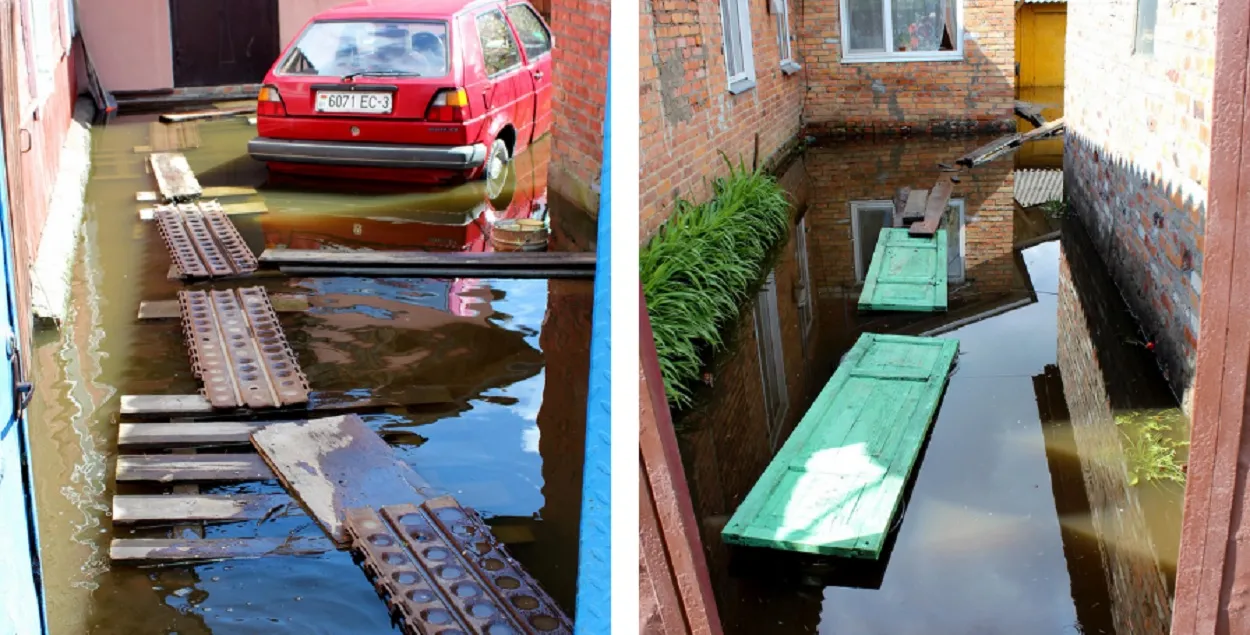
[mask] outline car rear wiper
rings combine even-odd
[[[380,77],[413,76],[420,77],[420,73],[407,71],[389,70],[382,70],[380,71],[362,71],[351,73],[342,77],[342,81],[348,81],[357,77],[363,77],[367,76]]]

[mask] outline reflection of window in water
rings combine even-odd
[[[893,202],[886,200],[852,202],[852,227],[854,247],[856,282],[862,282],[868,271],[881,230],[892,225]],[[939,229],[947,229],[948,251],[948,281],[957,283],[964,281],[964,246],[963,233],[965,221],[963,199],[953,199],[949,202],[947,213],[939,223]],[[955,226],[951,228],[952,220]]]
[[[445,22],[357,21],[314,22],[300,37],[280,67],[279,74],[300,75],[340,76],[352,73],[369,72],[409,73],[425,77],[442,77],[448,73],[447,26]]]

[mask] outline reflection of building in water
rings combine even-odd
[[[1129,473],[1136,471],[1133,433],[1124,418],[1144,412],[1156,417],[1176,412],[1178,407],[1152,356],[1138,341],[1137,326],[1088,238],[1079,226],[1071,223],[1064,227],[1058,298],[1058,361],[1074,442],[1084,475],[1090,519],[1087,527],[1081,527],[1084,540],[1095,540],[1105,564],[1115,632],[1144,635],[1168,633],[1179,536],[1183,485],[1147,483],[1131,484]],[[1176,430],[1185,439],[1188,430]]]
[[[953,165],[956,158],[987,141],[983,138],[953,139],[930,137],[892,141],[887,147],[876,141],[857,141],[810,149],[803,159],[811,181],[810,206],[806,219],[809,230],[810,266],[817,321],[827,323],[819,332],[830,337],[814,345],[822,352],[817,364],[829,368],[854,341],[858,331],[879,316],[857,314],[857,303],[880,229],[889,225],[892,200],[898,188],[929,189],[940,179],[951,175],[939,171],[938,163]],[[951,312],[939,319],[951,318],[961,307],[1017,292],[1028,285],[1013,248],[1014,215],[1012,166],[1009,161],[997,161],[959,173],[960,182],[954,185],[944,224],[949,234],[948,267]],[[923,319],[914,316],[887,318],[897,322]],[[845,328],[828,328],[828,324],[844,324]]]

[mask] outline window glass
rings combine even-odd
[[[730,77],[732,78],[744,72],[744,65],[741,51],[742,43],[738,0],[720,0],[725,44],[724,44],[727,68]]]
[[[519,50],[506,20],[500,10],[492,10],[477,16],[476,25],[484,56],[485,65],[488,75],[493,75],[520,65],[520,57]]]
[[[1155,31],[1157,16],[1157,0],[1138,0],[1137,7],[1136,34],[1134,52],[1145,54],[1153,54],[1154,49]]]
[[[848,14],[848,30],[849,38],[848,47],[850,51],[885,51],[883,0],[847,0]]]
[[[448,73],[447,26],[445,22],[388,21],[328,21],[315,23],[303,32],[278,70],[282,75],[342,76],[354,73],[372,73],[429,77],[442,77]]]
[[[792,56],[790,44],[790,35],[788,9],[788,0],[778,0],[777,5],[778,9],[775,13],[777,19],[778,33],[779,56],[782,61],[790,60]]]
[[[507,9],[508,16],[512,22],[518,34],[527,56],[531,60],[549,51],[551,47],[550,35],[541,21],[528,5],[515,5]]]
[[[894,51],[899,52],[919,51],[926,52],[955,50],[955,33],[954,4],[949,0],[884,0],[891,5],[891,11]]]

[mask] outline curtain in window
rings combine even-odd
[[[901,52],[906,51],[927,52],[947,50],[954,50],[957,30],[955,20],[954,3],[950,0],[892,0],[892,12],[893,40],[894,50]]]

